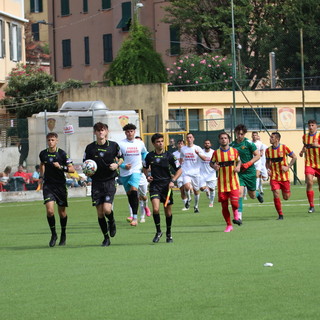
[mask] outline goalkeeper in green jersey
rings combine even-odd
[[[255,145],[255,144],[245,137],[247,130],[246,126],[242,124],[236,125],[235,132],[236,140],[229,145],[238,150],[240,156],[241,164],[241,171],[238,173],[240,182],[240,187],[239,208],[238,210],[239,214],[239,218],[242,222],[243,202],[244,187],[247,187],[248,193],[251,199],[257,198],[260,203],[264,201],[262,196],[256,189],[256,170],[253,164],[260,159],[260,154]]]

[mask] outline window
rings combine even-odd
[[[43,5],[42,0],[30,0],[30,11],[34,13],[44,12],[43,11]]]
[[[104,35],[103,36],[103,51],[104,63],[108,63],[113,61],[113,57],[112,42],[112,34],[106,34]]]
[[[131,2],[123,2],[122,5],[122,17],[120,21],[117,26],[117,28],[121,28],[124,31],[128,31],[130,27],[131,21]]]
[[[183,109],[171,109],[173,110],[169,110],[169,121],[167,121],[167,131],[185,131],[186,129],[186,111]]]
[[[10,54],[10,60],[12,61],[16,61],[16,62],[21,60],[22,53],[21,48],[22,43],[21,40],[21,27],[17,25],[12,23],[8,23],[9,29],[9,34]]]
[[[85,55],[85,65],[90,65],[90,58],[89,43],[89,37],[84,37],[84,49],[85,53],[84,51]]]
[[[255,113],[252,108],[242,108],[244,109],[237,108],[236,110],[235,121],[236,125],[241,123],[245,125],[248,130],[263,130],[264,128],[271,129],[277,129],[277,108],[254,108]],[[227,108],[229,109],[224,109],[225,129],[231,130],[232,112],[233,108]],[[261,120],[260,122],[259,117]]]
[[[83,0],[83,13],[88,13],[88,0]]]
[[[199,131],[199,110],[189,109],[189,130],[192,131]]]
[[[67,40],[62,40],[62,51],[63,63],[63,67],[71,67],[71,40],[69,39],[65,39]]]
[[[171,25],[170,28],[170,55],[179,55],[180,53],[180,29],[177,27]]]
[[[31,29],[34,42],[35,41],[40,41],[39,28],[39,23],[34,23],[31,25]]]
[[[103,11],[105,9],[110,9],[111,7],[111,0],[102,0],[102,7]]]
[[[89,117],[91,116],[87,117],[79,117],[78,120],[79,127],[90,127],[92,128],[94,124],[93,121],[93,117]]]
[[[0,20],[0,58],[4,58],[5,56],[5,24],[3,20]]]
[[[320,123],[320,107],[316,107],[314,108],[305,108],[305,125],[307,128],[307,123],[308,121],[313,119],[317,121],[317,123]],[[296,108],[296,128],[298,129],[302,129],[303,127],[303,108]]]
[[[61,0],[61,16],[65,16],[70,15],[70,13],[69,0]]]

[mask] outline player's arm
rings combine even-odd
[[[234,172],[238,173],[239,172],[240,172],[242,164],[239,156],[236,161],[236,166],[235,164]]]
[[[204,161],[206,160],[206,157],[202,151],[201,149],[201,151],[197,149],[195,149],[195,153]]]
[[[295,152],[292,152],[287,155],[291,158],[290,164],[289,162],[288,166],[282,166],[282,170],[285,172],[289,171],[290,167],[291,169],[292,167],[296,161],[297,160],[297,156],[293,153]]]
[[[260,159],[260,155],[258,150],[257,149],[252,152],[253,156],[253,158],[249,161],[245,163],[244,162],[241,166],[241,170],[244,171],[248,169],[250,167],[257,161]]]

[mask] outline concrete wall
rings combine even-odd
[[[6,166],[10,166],[12,167],[12,171],[13,173],[18,170],[17,169],[19,161],[20,154],[18,151],[18,147],[16,146],[12,146],[14,147],[0,148],[0,172],[2,172]]]
[[[99,100],[103,101],[110,110],[142,110],[142,132],[150,132],[161,131],[167,116],[164,115],[167,103],[167,84],[149,84],[147,85],[135,85],[125,86],[103,87],[86,88],[67,90],[62,92],[59,96],[58,104],[60,108],[65,101],[90,101]]]

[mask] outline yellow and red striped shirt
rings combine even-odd
[[[313,147],[312,144],[316,142],[320,145],[320,132],[317,132],[311,135],[310,133],[304,134],[302,139],[303,143],[306,148],[305,159],[305,165],[314,168],[320,169],[320,148],[318,147]]]
[[[227,150],[223,150],[220,148],[214,152],[211,160],[213,163],[218,162],[220,166],[218,173],[218,192],[228,192],[239,189],[240,187],[239,181],[238,174],[234,172],[234,170],[236,163],[239,159],[239,155],[238,151],[234,148],[231,147]]]
[[[293,153],[286,145],[282,144],[279,145],[279,146],[275,148],[271,145],[266,151],[266,159],[271,161],[270,162],[271,178],[272,180],[281,181],[288,181],[289,179],[289,171],[285,172],[282,171],[282,166],[288,166],[287,157],[287,156],[292,154]]]

